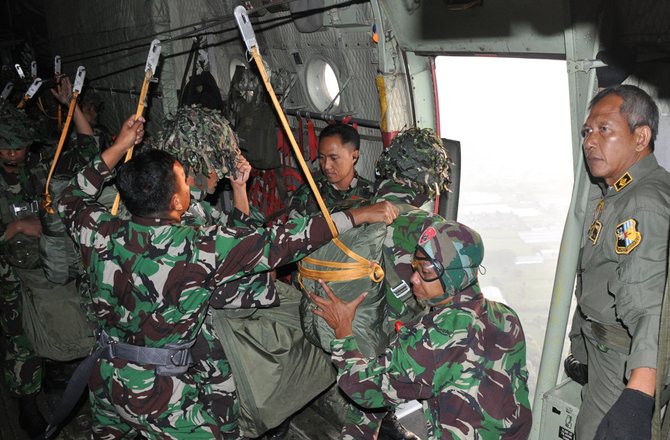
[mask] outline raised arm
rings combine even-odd
[[[60,81],[61,88],[59,92],[51,88],[51,93],[57,101],[65,107],[69,107],[72,96],[72,86],[70,80],[67,76],[63,76]],[[75,109],[73,115],[73,119],[77,132],[78,133],[84,135],[93,135],[93,129],[81,110],[78,104],[75,104]]]

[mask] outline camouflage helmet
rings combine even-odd
[[[29,146],[35,140],[36,134],[33,122],[30,119],[23,111],[17,109],[12,105],[5,101],[0,101],[0,148],[5,149],[18,149]]]
[[[446,296],[450,296],[477,282],[478,269],[482,262],[484,254],[484,246],[480,235],[472,229],[458,222],[432,219],[428,219],[418,241],[417,250],[423,251],[435,265],[440,275],[440,280],[445,290]]]
[[[431,129],[409,128],[396,135],[387,149],[383,151],[376,164],[375,174],[378,179],[388,179],[408,185],[418,193],[434,196],[436,192],[436,185],[442,190],[448,190],[450,181],[449,170],[450,160],[441,140]]]
[[[238,140],[229,123],[219,111],[197,105],[180,107],[174,116],[165,120],[163,126],[151,143],[152,148],[166,151],[170,153],[185,166],[189,168],[189,173],[199,173],[203,175],[209,175],[212,171],[216,172],[219,179],[235,174],[238,161],[241,154],[238,145]]]

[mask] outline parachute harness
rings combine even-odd
[[[323,199],[305,162],[296,140],[270,82],[256,41],[254,32],[244,7],[240,5],[235,8],[234,13],[238,25],[247,48],[256,64],[262,79],[287,136],[290,142],[297,160],[317,201],[319,207],[333,236],[333,243],[356,262],[347,263],[324,261],[306,257],[301,261],[333,269],[335,270],[316,270],[306,268],[299,262],[299,281],[302,287],[301,277],[314,280],[319,279],[326,281],[342,281],[368,277],[374,282],[379,283],[384,279],[384,271],[378,263],[365,259],[351,250],[338,239],[338,231],[334,224]]]

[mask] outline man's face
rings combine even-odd
[[[444,290],[440,281],[440,268],[436,267],[423,251],[417,250],[412,263],[413,273],[410,278],[410,283],[412,288],[412,292],[420,303],[424,303],[428,299],[440,296],[444,294]]]
[[[175,176],[176,184],[176,189],[175,194],[179,197],[182,207],[180,215],[184,213],[189,208],[190,202],[190,190],[182,165],[176,160],[173,166],[173,171]]]
[[[321,139],[318,149],[318,158],[320,167],[327,180],[337,188],[341,190],[348,189],[355,175],[354,167],[360,153],[350,144],[343,144],[339,135],[325,137]]]
[[[11,173],[18,173],[19,166],[24,162],[26,156],[27,150],[27,146],[19,149],[14,149],[0,148],[0,166],[2,166],[6,172]]]
[[[635,163],[650,152],[648,148],[640,148],[636,141],[637,137],[637,130],[631,132],[626,118],[621,114],[620,109],[623,99],[616,95],[608,95],[598,102],[591,110],[582,130],[584,154],[592,177],[602,178],[608,185],[612,185],[617,180]]]
[[[203,180],[206,187],[202,187],[202,182],[199,186],[198,182],[191,172],[187,177],[187,183],[190,187],[193,186],[197,187],[200,190],[209,194],[214,194],[218,185],[219,180],[218,176],[215,171],[211,171]]]

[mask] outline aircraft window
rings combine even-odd
[[[445,57],[436,57],[436,61],[441,137],[461,141],[462,159],[458,220],[473,227],[482,235],[486,249],[483,264],[487,271],[479,279],[486,296],[509,304],[520,316],[527,340],[527,362],[530,374],[531,399],[534,394],[561,239],[573,185],[572,147],[568,84],[565,61],[482,57]]]
[[[247,66],[243,59],[242,59],[238,57],[232,57],[229,64],[229,73],[231,81],[233,77],[237,67],[240,66],[247,68]]]
[[[340,95],[339,97],[340,87],[337,72],[327,60],[320,58],[314,58],[308,62],[305,72],[307,90],[312,103],[317,110],[322,111],[326,110],[334,100],[333,107],[338,108],[340,101]]]

